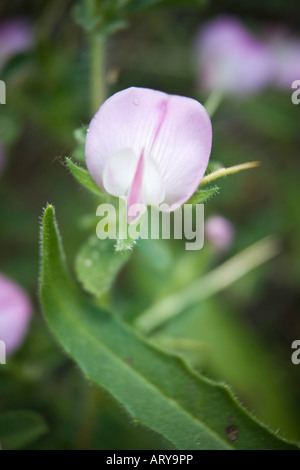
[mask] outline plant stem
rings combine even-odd
[[[222,101],[223,101],[224,95],[222,92],[215,90],[216,91],[211,92],[204,105],[208,114],[212,118]]]
[[[249,162],[242,164],[236,165],[226,168],[221,168],[203,177],[199,185],[200,186],[204,185],[214,180],[227,175],[232,174],[248,169],[254,168],[260,165],[260,161],[255,161],[253,162]]]
[[[105,43],[104,39],[100,39],[94,32],[90,37],[90,72],[91,76],[90,80],[90,89],[91,111],[93,115],[96,112],[105,99],[106,94],[105,87],[105,79],[104,75],[105,67]]]
[[[247,248],[219,266],[203,277],[177,293],[173,294],[158,302],[139,316],[135,323],[136,328],[143,333],[149,335],[168,321],[174,319],[183,311],[189,307],[223,290],[253,269],[259,266],[279,253],[278,241],[270,236]]]

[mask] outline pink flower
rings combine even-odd
[[[198,69],[199,81],[200,86],[209,91],[219,91],[230,94],[237,95],[247,94],[257,92],[266,86],[271,82],[273,74],[273,59],[267,46],[250,32],[246,28],[239,20],[229,16],[222,16],[208,22],[199,32],[196,38],[196,61]]]
[[[21,18],[12,18],[5,21],[0,24],[0,68],[14,55],[25,51],[31,48],[33,44],[33,36],[31,28],[29,24],[25,19]]]
[[[296,80],[300,80],[300,41],[299,37],[293,36],[282,26],[278,26],[267,32],[267,40],[273,56],[274,66],[274,84],[280,88],[288,88],[290,91],[292,83]]]
[[[232,244],[234,236],[234,230],[232,224],[225,218],[219,215],[215,215],[208,218],[205,224],[205,235],[207,240],[216,248],[218,252],[222,253],[228,250]]]
[[[5,342],[7,354],[11,354],[19,348],[26,334],[30,317],[32,312],[32,307],[28,297],[24,291],[16,284],[7,278],[2,274],[0,274],[0,340]]]
[[[155,90],[132,87],[119,92],[109,98],[99,109],[90,124],[86,140],[86,164],[92,177],[101,189],[114,196],[127,196],[127,205],[139,203],[146,205],[167,203],[172,211],[187,201],[197,188],[205,172],[211,151],[212,131],[210,119],[204,107],[195,100],[181,96],[171,95]]]

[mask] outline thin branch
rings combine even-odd
[[[254,168],[260,165],[260,161],[256,161],[252,162],[248,162],[243,164],[236,165],[228,168],[221,168],[215,171],[208,175],[204,176],[200,183],[199,187],[200,186],[204,185],[219,178],[223,177],[227,175],[232,174],[248,169]]]

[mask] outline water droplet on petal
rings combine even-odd
[[[133,99],[133,103],[134,105],[138,105],[140,102],[138,97],[134,97]]]

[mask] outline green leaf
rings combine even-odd
[[[83,186],[90,191],[98,196],[103,196],[101,197],[105,198],[105,196],[97,185],[91,177],[88,171],[72,162],[71,158],[66,158],[66,163],[69,169],[76,180]]]
[[[115,252],[115,245],[116,241],[112,239],[99,240],[96,235],[92,235],[88,240],[81,248],[76,259],[76,272],[79,280],[88,292],[98,297],[102,296],[111,286],[115,278],[122,267],[128,261],[131,251],[119,252]]]
[[[194,205],[202,203],[206,201],[214,195],[218,193],[220,188],[216,186],[205,190],[197,190],[186,203]]]
[[[101,18],[100,13],[97,8],[95,11],[94,7],[93,2],[78,2],[73,8],[73,16],[76,23],[81,26],[86,33],[89,34],[95,31],[101,22]]]
[[[284,434],[290,437],[299,436],[299,424],[294,412],[292,391],[287,386],[283,371],[268,350],[266,345],[257,338],[257,334],[248,323],[244,322],[238,311],[234,312],[232,306],[227,309],[224,300],[216,298],[201,301],[201,308],[199,305],[187,308],[183,315],[165,325],[153,339],[163,343],[164,347],[179,351],[182,356],[197,369],[205,370],[206,375],[213,377],[231,384],[250,409],[255,409],[256,416],[268,424],[280,429]]]
[[[162,351],[137,335],[134,331],[122,322],[91,304],[81,296],[71,280],[66,270],[62,248],[52,206],[48,206],[44,212],[42,238],[42,267],[40,293],[45,317],[51,330],[69,355],[78,363],[87,377],[110,392],[113,397],[124,406],[136,422],[140,423],[161,434],[179,449],[296,449],[297,447],[281,439],[260,424],[238,404],[227,387],[212,382],[194,373],[181,359]]]
[[[26,446],[40,437],[47,432],[47,427],[42,417],[35,412],[23,410],[16,411],[8,411],[0,413],[0,443],[3,450],[17,450]]]

